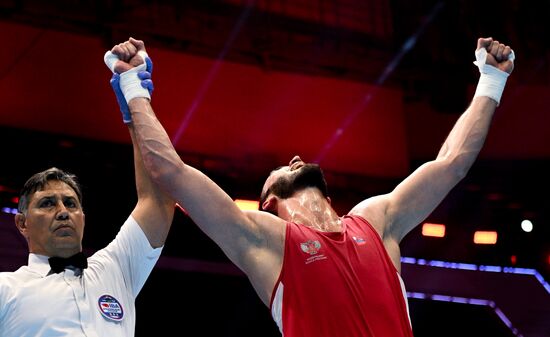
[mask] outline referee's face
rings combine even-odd
[[[84,225],[84,214],[77,195],[71,187],[62,181],[51,180],[43,189],[34,193],[30,199],[27,211],[16,216],[16,223],[20,231],[27,240],[30,252],[42,255],[68,257],[82,250],[82,241]]]

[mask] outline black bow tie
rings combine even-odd
[[[86,256],[81,252],[67,258],[57,257],[50,257],[48,260],[51,267],[51,272],[55,273],[59,273],[64,271],[67,266],[72,266],[76,268],[85,269],[88,265]]]

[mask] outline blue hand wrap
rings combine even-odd
[[[131,123],[132,120],[128,105],[122,92],[120,88],[120,74],[114,73],[110,81],[111,86],[114,92],[122,114],[122,119],[125,124]]]

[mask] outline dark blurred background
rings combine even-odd
[[[490,36],[513,47],[517,58],[484,149],[468,175],[426,221],[446,225],[445,238],[423,237],[420,225],[402,242],[403,274],[409,295],[410,312],[415,336],[550,336],[550,279],[549,208],[550,137],[547,116],[550,97],[549,1],[493,1],[313,0],[67,1],[0,1],[0,138],[4,155],[0,167],[1,271],[13,270],[26,262],[25,244],[15,231],[11,213],[20,187],[32,173],[54,166],[76,173],[83,185],[86,216],[85,246],[91,252],[103,248],[114,237],[136,202],[130,140],[109,85],[110,74],[102,62],[104,52],[130,36],[144,40],[154,64],[153,108],[185,161],[205,172],[234,198],[257,199],[265,178],[274,167],[285,164],[297,153],[306,161],[318,161],[324,169],[335,208],[342,214],[366,197],[387,192],[422,163],[435,157],[452,125],[469,104],[479,77],[473,62],[477,38]],[[245,277],[179,209],[159,263],[138,298],[138,336],[162,335],[187,336],[279,336],[277,328]],[[498,239],[495,245],[474,245],[473,234],[480,230],[497,231]],[[528,233],[519,226],[523,220],[530,220],[534,228]],[[466,265],[440,265],[428,261],[447,261]],[[481,266],[510,267],[486,272]]]

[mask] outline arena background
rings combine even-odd
[[[465,180],[458,185],[426,221],[447,225],[444,238],[423,237],[420,226],[408,235],[402,244],[403,268],[415,336],[550,336],[550,229],[549,208],[550,137],[548,117],[550,102],[550,2],[490,1],[279,0],[101,1],[0,1],[0,143],[2,147],[0,174],[0,271],[10,271],[26,262],[26,246],[12,222],[16,196],[27,176],[54,165],[77,174],[83,184],[86,225],[84,245],[88,254],[102,248],[113,238],[135,203],[131,143],[108,82],[111,75],[102,62],[105,51],[131,36],[144,40],[154,64],[153,108],[185,161],[204,171],[235,198],[257,199],[263,182],[272,168],[286,163],[297,153],[306,161],[319,161],[325,171],[336,210],[343,213],[368,196],[387,192],[423,162],[434,158],[452,125],[469,104],[478,78],[473,54],[478,36],[490,36],[515,48],[517,66],[509,80],[484,149]],[[161,259],[138,298],[137,336],[279,336],[277,329],[245,277],[179,209]],[[499,234],[496,245],[475,245],[472,240],[475,230],[493,230]],[[525,233],[519,223],[530,219],[534,230]]]

